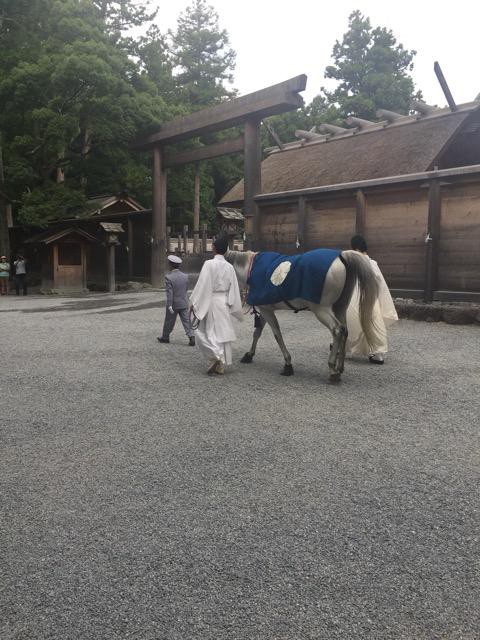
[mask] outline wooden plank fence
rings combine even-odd
[[[361,232],[366,238],[370,255],[378,262],[393,293],[399,297],[420,298],[430,302],[435,299],[480,301],[480,176],[451,176],[443,180],[440,172],[433,172],[431,178],[409,182],[404,180],[365,188],[292,194],[270,194],[257,199],[259,211],[259,248],[291,254],[320,247],[348,248],[351,235]]]

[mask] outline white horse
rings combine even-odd
[[[307,309],[313,312],[319,321],[331,331],[333,339],[328,362],[331,382],[338,382],[344,369],[345,349],[347,335],[346,312],[356,284],[359,288],[360,318],[362,329],[369,344],[374,344],[376,340],[376,327],[373,321],[373,308],[378,295],[378,284],[368,258],[353,250],[342,251],[332,263],[326,275],[321,298],[318,304],[302,299],[289,300],[281,303],[256,307],[260,315],[260,321],[254,331],[253,341],[250,349],[240,360],[244,363],[251,363],[255,354],[257,343],[267,322],[270,326],[284,357],[285,364],[281,375],[288,376],[293,375],[291,356],[285,345],[275,311],[283,309],[297,310]],[[234,267],[241,289],[246,289],[248,279],[256,253],[251,251],[242,252],[229,250],[224,256]]]

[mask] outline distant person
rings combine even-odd
[[[225,366],[232,363],[232,350],[231,345],[236,338],[232,320],[232,315],[242,321],[242,307],[239,287],[236,274],[232,265],[226,261],[224,255],[228,248],[228,238],[222,234],[213,241],[214,258],[204,262],[198,280],[190,298],[191,308],[196,317],[200,321],[196,333],[197,344],[208,363],[207,374],[224,374]]]
[[[369,258],[379,286],[379,294],[373,310],[373,320],[378,341],[373,345],[369,345],[362,330],[359,315],[359,291],[357,286],[355,289],[347,311],[347,323],[348,335],[346,349],[351,355],[364,355],[369,357],[369,361],[374,364],[384,364],[384,356],[388,350],[387,329],[399,319],[388,287],[376,261]],[[368,257],[366,240],[360,235],[354,235],[351,240],[351,249],[358,251]]]
[[[3,295],[8,295],[9,291],[9,285],[10,265],[8,260],[6,256],[0,256],[0,293],[3,297]]]
[[[189,316],[188,289],[188,276],[179,269],[182,262],[181,258],[175,255],[168,255],[168,261],[171,271],[165,275],[166,289],[166,310],[162,336],[156,339],[161,343],[170,343],[169,337],[174,327],[178,315],[179,315],[184,329],[189,341],[189,346],[195,346],[195,339]]]
[[[22,288],[24,297],[27,295],[26,270],[26,261],[25,257],[21,254],[19,254],[14,262],[15,276],[15,288],[17,297],[20,293],[20,288]]]

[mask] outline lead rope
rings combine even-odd
[[[198,329],[200,322],[193,309],[194,308],[192,308],[189,313],[189,317],[191,326],[194,331]]]
[[[249,267],[247,272],[246,285],[242,292],[241,300],[242,302],[242,307],[246,305],[246,303],[249,291],[249,286],[248,284],[253,266],[254,261],[258,253],[254,253],[251,258],[250,261]],[[245,315],[250,312],[248,310],[244,312],[244,316]],[[257,314],[259,312],[255,310]]]
[[[249,291],[249,286],[248,284],[255,259],[258,254],[254,253],[250,261],[249,267],[247,272],[246,285],[242,292],[242,306],[246,306],[246,303]],[[259,312],[254,305],[248,305],[249,308],[244,312],[244,316],[245,315],[249,314],[254,316],[254,327],[257,328],[262,327],[261,316]]]

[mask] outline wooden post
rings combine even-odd
[[[188,253],[188,225],[184,225],[183,228],[183,239],[184,253],[186,257]]]
[[[87,288],[87,247],[83,242],[81,245],[81,253],[82,275],[82,287],[83,291],[88,291]]]
[[[260,243],[260,230],[259,209],[253,197],[261,192],[261,151],[260,120],[253,118],[245,121],[244,136],[245,141],[244,158],[244,209],[246,221],[248,247],[258,251]]]
[[[157,146],[153,150],[153,193],[152,226],[151,280],[153,287],[160,287],[164,285],[165,267],[166,241],[166,174],[162,167],[162,151],[161,147]]]
[[[194,208],[193,231],[193,253],[198,255],[199,251],[199,231],[200,209],[200,169],[199,162],[195,162],[195,175],[194,198]]]
[[[298,200],[297,221],[297,230],[296,249],[298,253],[302,253],[306,250],[305,245],[305,233],[306,211],[306,207],[305,198],[301,195]]]
[[[429,188],[429,202],[426,244],[426,260],[425,279],[424,302],[432,302],[434,293],[438,286],[438,260],[439,252],[440,230],[441,206],[441,187],[438,180],[431,180]]]
[[[133,279],[133,225],[132,220],[130,216],[128,216],[127,221],[127,235],[128,257],[128,279],[131,280]]]
[[[207,225],[205,222],[202,226],[202,252],[204,256],[207,254]]]
[[[111,293],[115,293],[115,243],[111,242],[107,240],[108,244],[107,245],[108,256],[107,257],[108,291]]]
[[[355,233],[363,235],[365,228],[366,204],[366,198],[364,193],[360,188],[356,193],[356,208],[355,229]]]
[[[171,227],[169,226],[168,225],[166,229],[167,241],[167,253],[170,254],[171,252]]]
[[[58,244],[54,243],[53,246],[53,286],[54,290],[58,289],[58,272],[59,268],[58,263]]]

